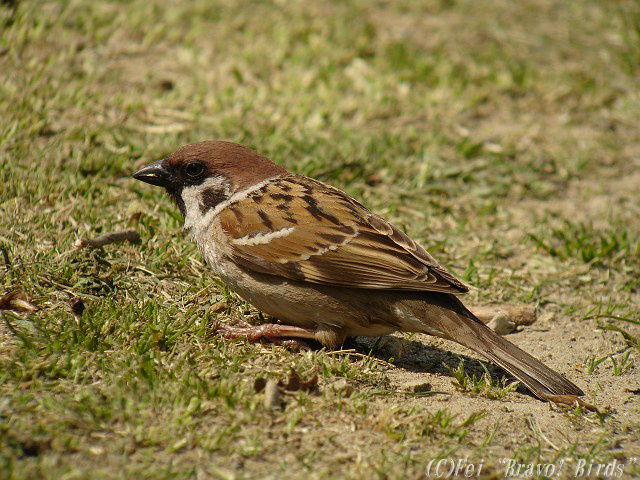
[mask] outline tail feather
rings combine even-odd
[[[571,395],[580,396],[585,394],[581,389],[561,375],[545,365],[534,357],[500,336],[480,321],[453,295],[446,295],[450,298],[441,304],[443,314],[440,319],[429,319],[429,324],[441,332],[447,332],[445,337],[477,352],[506,370],[527,387],[539,398],[545,400],[554,395]]]
[[[581,389],[561,375],[545,365],[534,357],[498,335],[479,321],[469,324],[470,328],[477,334],[477,339],[463,344],[483,355],[510,373],[530,389],[538,397],[544,399],[550,395],[585,395]]]

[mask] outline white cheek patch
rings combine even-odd
[[[185,229],[198,229],[209,224],[213,216],[214,208],[203,211],[201,207],[203,200],[203,196],[206,191],[219,193],[219,195],[228,198],[229,194],[229,185],[227,180],[219,176],[215,176],[207,179],[201,184],[196,186],[190,186],[182,188],[181,196],[184,203],[186,212],[184,226]]]

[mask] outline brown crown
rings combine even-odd
[[[194,160],[198,160],[206,165],[210,171],[227,177],[232,183],[232,193],[269,178],[276,177],[288,173],[286,169],[274,163],[266,157],[244,146],[226,141],[205,141],[182,146],[164,159],[167,167],[178,167]]]

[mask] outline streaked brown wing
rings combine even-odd
[[[339,190],[312,179],[294,175],[276,179],[265,186],[226,208],[220,214],[221,226],[230,238],[233,260],[248,269],[258,272],[282,276],[290,279],[329,285],[359,288],[438,291],[453,293],[464,293],[469,289],[442,267],[421,247],[396,228]]]

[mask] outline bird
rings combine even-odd
[[[318,180],[291,172],[250,148],[232,142],[217,140],[184,145],[169,155],[136,171],[133,178],[165,189],[184,217],[184,229],[188,231],[208,265],[219,279],[246,301],[279,321],[256,326],[228,327],[229,335],[253,339],[314,339],[328,349],[334,349],[351,336],[381,336],[396,332],[425,333],[461,344],[503,368],[543,401],[585,395],[579,387],[531,355],[497,334],[478,319],[457,296],[468,291],[468,287],[442,266],[421,246],[396,227],[341,190]]]

